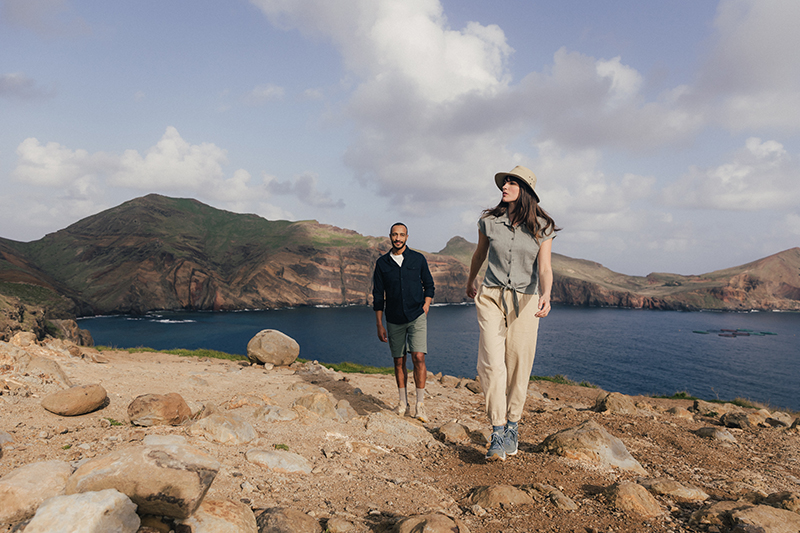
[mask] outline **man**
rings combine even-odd
[[[376,316],[378,338],[383,342],[388,342],[394,362],[394,371],[400,400],[395,412],[402,417],[409,409],[407,390],[408,374],[406,364],[406,353],[411,353],[416,391],[416,418],[425,423],[428,419],[424,406],[424,400],[427,371],[425,361],[427,349],[427,314],[434,295],[434,283],[425,256],[407,247],[408,230],[405,224],[398,222],[391,226],[390,233],[391,250],[377,260],[373,278],[373,306]],[[386,317],[386,329],[383,324],[384,310]]]

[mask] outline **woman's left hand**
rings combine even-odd
[[[551,309],[550,300],[549,296],[541,295],[538,302],[538,310],[535,314],[535,316],[540,318],[548,316]]]

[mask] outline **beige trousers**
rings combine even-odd
[[[539,318],[534,315],[537,311],[538,295],[517,294],[519,316],[515,313],[514,292],[502,288],[481,286],[475,298],[480,335],[477,370],[485,396],[487,414],[493,426],[502,426],[508,421],[517,422],[521,419],[536,350]]]

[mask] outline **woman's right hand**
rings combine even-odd
[[[474,299],[477,294],[477,280],[473,280],[467,284],[466,289],[466,294],[468,298],[473,299]]]

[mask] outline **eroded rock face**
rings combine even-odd
[[[108,398],[106,390],[99,384],[77,386],[50,394],[43,399],[41,403],[42,407],[51,412],[63,416],[75,416],[80,415],[94,411],[104,406]]]
[[[647,473],[639,462],[631,456],[621,440],[611,435],[595,421],[590,419],[578,426],[561,431],[547,437],[540,446],[542,450],[576,460],[615,467],[644,475]]]
[[[204,452],[188,446],[176,445],[161,445],[157,446],[138,446],[117,450],[105,456],[90,460],[80,466],[67,482],[65,494],[74,494],[113,488],[126,495],[137,505],[140,514],[162,515],[178,518],[187,518],[197,509],[220,468],[219,462]]]
[[[299,354],[300,349],[299,345],[295,340],[279,331],[270,329],[266,329],[261,331],[250,340],[247,346],[247,354],[249,359],[254,362],[264,364],[266,363],[281,366],[285,366],[290,364],[295,361]]]
[[[176,393],[170,393],[165,395],[155,394],[147,394],[139,396],[130,403],[127,409],[128,415],[132,424],[142,426],[169,425],[180,425],[191,417],[191,410],[181,395]]]

